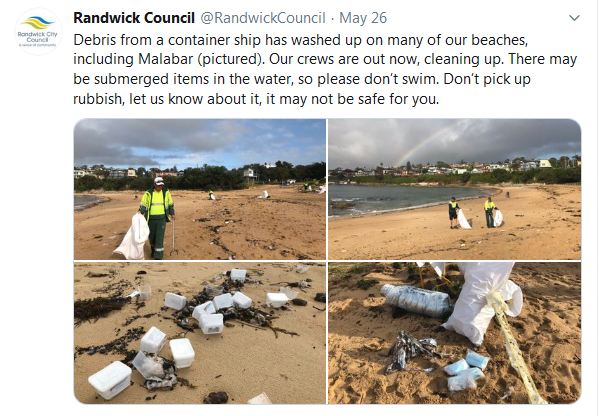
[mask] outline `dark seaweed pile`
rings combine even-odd
[[[111,312],[115,310],[120,310],[125,304],[130,302],[131,298],[115,297],[107,298],[97,297],[93,299],[78,300],[74,302],[74,311],[75,325],[77,326],[86,321],[94,320],[94,322],[100,318],[106,316]]]

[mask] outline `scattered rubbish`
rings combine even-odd
[[[229,293],[224,293],[224,294],[217,296],[213,298],[214,307],[217,311],[221,309],[228,308],[232,306],[233,306],[233,302],[232,295]]]
[[[140,351],[156,354],[158,354],[165,344],[167,339],[166,338],[166,334],[161,331],[155,327],[151,327],[149,331],[145,334],[140,343]]]
[[[176,385],[177,378],[175,374],[175,366],[173,362],[163,357],[151,355],[150,357],[146,356],[141,350],[136,356],[133,361],[134,366],[146,380],[145,386],[148,390],[163,389],[170,389]]]
[[[237,308],[243,309],[247,309],[251,306],[252,302],[251,298],[238,291],[239,292],[236,292],[232,298],[233,302]]]
[[[280,293],[282,293],[286,295],[289,300],[294,300],[300,292],[294,291],[289,287],[280,287]]]
[[[272,403],[265,392],[263,392],[257,396],[249,400],[248,400],[247,404],[272,404]]]
[[[119,361],[115,361],[98,372],[88,378],[89,383],[97,392],[101,396],[106,400],[110,400],[111,399],[130,385],[130,379],[132,371],[128,366]]]
[[[280,307],[284,305],[288,302],[288,298],[286,294],[282,293],[267,293],[266,298],[266,304],[275,308]]]
[[[386,303],[395,307],[398,307],[407,311],[435,318],[442,318],[451,312],[452,308],[449,295],[442,292],[436,292],[423,289],[415,288],[411,286],[395,286],[387,284],[381,288],[381,292],[386,298]]]
[[[503,396],[499,398],[501,399],[499,400],[507,400],[514,392],[514,388],[513,386],[509,386],[509,388],[505,391]]]
[[[466,357],[466,361],[470,366],[477,367],[483,370],[485,369],[489,361],[489,358],[481,355],[469,349],[467,351]]]
[[[201,315],[199,320],[200,328],[204,334],[217,334],[222,332],[224,327],[223,322],[223,314],[211,314],[207,315]]]
[[[454,392],[461,391],[467,389],[473,389],[477,388],[476,380],[485,377],[482,371],[478,368],[471,368],[461,372],[457,375],[448,379],[448,388],[450,392]]]
[[[149,285],[140,285],[139,287],[138,285],[139,299],[143,301],[144,301],[150,298],[151,294],[151,286]]]
[[[190,340],[186,338],[170,340],[169,344],[175,364],[177,369],[189,367],[193,362],[195,357],[195,353],[191,344]]]
[[[292,300],[292,303],[295,305],[301,306],[305,306],[307,305],[307,301],[302,299],[296,298]]]
[[[465,359],[462,359],[452,364],[448,365],[444,367],[444,371],[450,376],[454,376],[465,370],[470,368],[469,365]]]
[[[244,282],[244,281],[246,277],[246,270],[242,269],[234,269],[236,268],[232,269],[229,276],[232,281],[239,281]]]
[[[326,303],[327,301],[326,297],[326,293],[318,292],[320,293],[317,293],[314,299],[316,301]]]
[[[176,293],[167,292],[165,296],[165,306],[176,310],[180,310],[184,308],[186,304],[186,298],[183,296],[175,294]]]
[[[204,403],[207,404],[223,404],[227,403],[228,399],[228,397],[227,393],[220,391],[222,392],[212,392],[204,399]]]
[[[311,266],[303,264],[302,263],[298,263],[296,268],[296,272],[301,274],[307,272]]]
[[[192,316],[194,318],[199,321],[200,321],[200,316],[203,315],[213,314],[217,312],[216,311],[213,301],[209,301],[197,306],[193,309]]]
[[[421,355],[426,355],[430,357],[442,355],[434,351],[438,344],[431,338],[419,340],[402,330],[397,338],[395,345],[388,351],[388,354],[391,358],[391,362],[384,372],[387,375],[400,370],[405,370],[407,364],[411,359]],[[416,370],[419,371],[425,371],[429,372],[431,370],[428,369],[424,370]]]
[[[210,296],[217,296],[222,294],[224,289],[223,286],[219,286],[211,284],[207,284],[209,285],[206,285],[205,290],[206,294]],[[216,278],[214,279],[218,279],[222,276],[218,275],[214,277]]]

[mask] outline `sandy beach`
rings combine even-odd
[[[443,320],[407,313],[394,319],[391,310],[379,290],[383,284],[419,286],[419,281],[409,278],[408,267],[403,263],[395,269],[391,263],[330,263],[329,268],[329,323],[328,328],[329,360],[329,403],[405,403],[428,404],[473,403],[527,403],[527,395],[519,374],[512,368],[504,344],[504,338],[495,319],[490,323],[482,345],[476,349],[478,353],[491,358],[484,372],[486,378],[478,380],[478,388],[454,393],[449,392],[443,367],[464,357],[467,350],[475,348],[466,337],[439,327]],[[508,320],[539,393],[550,403],[573,403],[581,395],[581,267],[579,262],[516,263],[510,278],[523,289],[524,305],[521,314]],[[438,342],[438,350],[451,356],[431,359],[419,357],[409,362],[407,369],[434,367],[432,372],[400,371],[385,376],[384,371],[389,363],[388,353],[401,329],[419,339],[433,337]],[[374,279],[378,282],[366,290],[358,289],[357,282],[361,279]],[[426,281],[436,281],[430,273]]]
[[[76,263],[74,267],[74,300],[92,299],[99,296],[108,297],[119,291],[126,296],[141,284],[151,284],[152,295],[143,303],[133,301],[101,318],[76,325],[74,331],[74,395],[81,403],[201,403],[210,392],[225,391],[229,397],[228,403],[242,404],[263,392],[275,403],[326,403],[326,304],[314,300],[316,292],[326,292],[326,268],[324,263],[308,263],[311,267],[304,273],[296,273],[296,263],[187,263],[177,262],[136,263]],[[172,390],[150,392],[143,386],[144,378],[134,369],[131,378],[132,384],[108,402],[100,397],[88,382],[88,377],[115,361],[126,359],[126,354],[115,351],[102,351],[102,346],[125,336],[127,332],[141,329],[144,333],[154,325],[169,337],[183,336],[191,341],[196,358],[191,367],[177,370],[178,382]],[[242,322],[232,321],[233,327],[225,327],[221,334],[205,335],[198,328],[192,332],[182,329],[171,319],[174,309],[163,309],[166,292],[180,293],[189,299],[200,292],[217,274],[234,267],[247,269],[247,279],[260,280],[262,284],[247,282],[241,291],[253,300],[253,306],[274,312],[273,326],[298,333],[294,335],[279,332],[277,338],[270,328],[256,328]],[[292,310],[262,308],[268,292],[278,292],[282,282],[296,282],[305,279],[312,279],[311,286],[297,296],[307,301],[307,306],[290,305]],[[132,338],[129,342],[121,340],[116,343],[126,343],[125,351],[138,351],[141,342]],[[159,355],[171,359],[171,353],[168,342]]]
[[[175,242],[176,252],[172,252],[172,224],[167,224],[165,236],[165,260],[262,260],[266,259],[273,260],[324,260],[326,256],[326,195],[299,191],[297,187],[264,186],[240,191],[216,192],[217,201],[209,200],[206,192],[172,191],[176,211]],[[131,224],[131,218],[137,211],[143,192],[93,194],[107,199],[107,201],[74,213],[74,260],[124,260],[123,256],[112,253],[120,244]],[[256,199],[266,189],[272,198],[266,199]],[[150,258],[150,246],[146,243],[146,259]]]
[[[450,229],[447,204],[399,212],[349,217],[330,218],[328,223],[329,247],[328,256],[330,260],[398,260],[402,259],[503,260],[581,260],[581,186],[549,185],[502,187],[499,193],[493,196],[493,200],[504,216],[504,223],[500,228],[488,229],[485,222],[484,198],[458,202],[473,229]],[[510,198],[506,198],[506,192],[510,192]]]

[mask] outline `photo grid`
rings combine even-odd
[[[581,131],[576,121],[557,119],[275,119],[83,119],[74,128],[74,396],[81,404],[479,404],[574,403],[581,393]]]

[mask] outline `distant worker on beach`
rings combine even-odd
[[[216,199],[214,195],[214,192],[211,190],[208,191],[209,200],[214,200]]]
[[[484,205],[485,212],[487,228],[495,228],[494,221],[494,217],[493,210],[497,210],[498,209],[492,201],[492,199],[490,195]]]
[[[449,205],[449,216],[451,229],[456,228],[458,228],[458,225],[457,212],[460,208],[454,196],[450,200]],[[455,222],[454,226],[453,222]]]
[[[150,231],[149,238],[151,249],[151,257],[157,260],[162,260],[164,253],[164,239],[166,223],[175,220],[174,205],[171,195],[164,185],[162,176],[154,179],[154,186],[145,192],[139,208],[139,213],[146,217]]]

